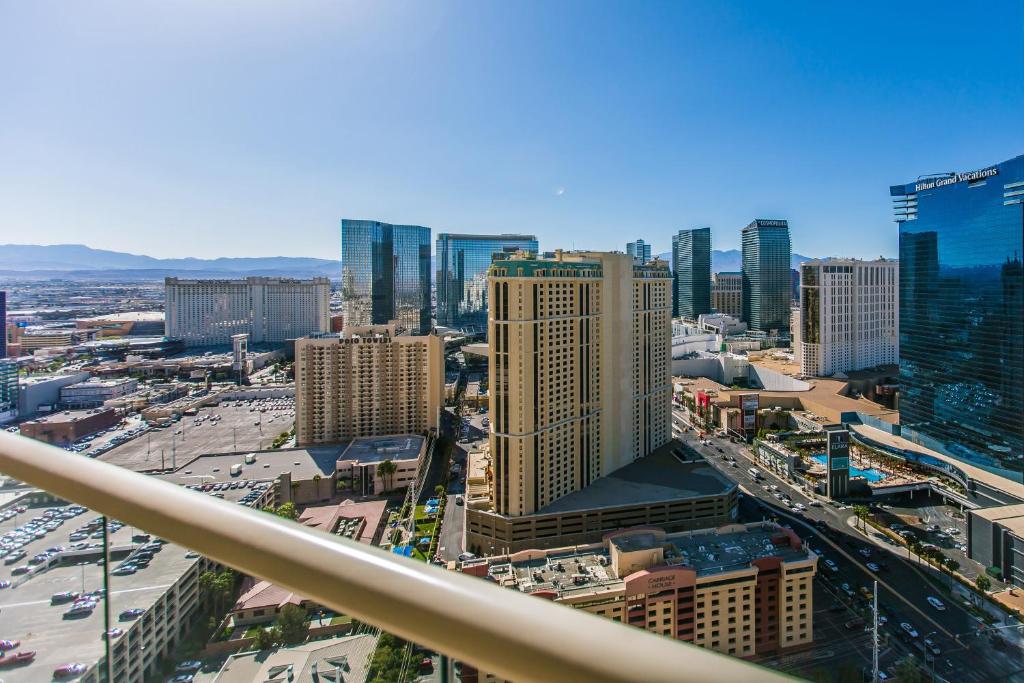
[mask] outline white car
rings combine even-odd
[[[917,638],[919,634],[914,627],[910,624],[906,622],[902,622],[900,625],[901,629],[905,632],[912,638]]]
[[[825,565],[834,573],[838,573],[838,567],[834,561],[830,559],[825,559]]]
[[[937,610],[941,611],[945,611],[946,608],[943,602],[937,598],[933,596],[928,596],[927,600],[930,605]]]

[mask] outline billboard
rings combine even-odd
[[[830,498],[844,497],[848,494],[849,480],[849,432],[840,424],[824,426],[827,436],[827,493]]]
[[[741,412],[741,425],[743,430],[748,432],[757,430],[757,412],[759,408],[759,395],[755,393],[752,394],[742,394],[739,399]]]

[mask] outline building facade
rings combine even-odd
[[[328,331],[330,322],[330,282],[328,278],[296,279],[268,277],[252,277],[230,280],[184,279],[170,277],[165,279],[166,334],[171,338],[182,339],[187,346],[231,345],[232,335],[248,333],[251,344],[282,343],[287,340]]]
[[[0,289],[0,360],[7,358],[7,292]]]
[[[903,437],[1019,482],[1024,482],[1024,398],[1024,265],[1024,155],[977,171],[928,177],[891,188],[900,240],[899,340],[900,352],[900,420]]]
[[[137,391],[139,382],[135,379],[126,377],[115,379],[99,379],[95,378],[79,383],[68,385],[60,389],[60,402],[62,407],[66,409],[79,409],[100,407],[108,400],[117,399]]]
[[[19,391],[18,370],[18,363],[14,360],[0,357],[0,423],[9,420],[17,416],[18,412],[18,395]]]
[[[711,290],[711,232],[709,227],[681,230],[672,238],[673,270],[674,289],[673,294],[673,316],[694,319],[701,315],[712,311]]]
[[[528,551],[463,563],[463,573],[489,578],[500,585],[654,633],[738,657],[754,657],[806,647],[813,642],[813,584],[818,560],[793,531],[768,522],[670,534],[653,527],[628,529],[607,535],[602,543],[545,551]]]
[[[346,325],[357,327],[387,324],[393,320],[413,334],[427,334],[431,328],[431,251],[430,228],[410,225],[396,225],[368,220],[341,219],[342,292],[343,312]]]
[[[711,291],[712,307],[716,312],[742,318],[743,314],[743,301],[742,297],[743,287],[743,277],[741,272],[719,272],[712,275]]]
[[[784,334],[788,333],[792,284],[790,263],[791,251],[790,235],[787,221],[776,219],[756,219],[742,229],[742,294],[743,318],[753,330],[764,332],[775,330]]]
[[[503,516],[527,515],[662,446],[671,438],[670,412],[671,276],[664,262],[637,266],[631,256],[617,253],[557,252],[552,260],[518,256],[492,265],[487,283],[491,290],[489,326],[489,382],[492,427],[489,444],[494,461],[494,511]]]
[[[650,261],[652,257],[652,249],[650,244],[641,239],[635,241],[627,243],[626,248],[626,253],[633,258],[635,263],[642,265]]]
[[[437,324],[475,334],[485,334],[487,330],[487,271],[496,254],[506,256],[520,250],[534,253],[538,252],[538,242],[535,236],[510,234],[496,235],[479,235],[440,233],[437,238],[435,255],[437,264],[436,282],[437,310]]]
[[[890,259],[863,261],[855,259],[826,259],[801,263],[800,325],[799,342],[799,360],[802,374],[808,376],[827,376],[886,365],[896,365],[899,360],[898,262]]]
[[[384,326],[350,327],[339,335],[300,339],[296,342],[295,357],[296,399],[296,436],[298,445],[333,443],[353,438],[399,434],[423,434],[438,428],[444,393],[443,341],[434,334],[417,336],[405,335],[396,323]]]

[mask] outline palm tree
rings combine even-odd
[[[952,558],[947,557],[944,562],[945,567],[946,567],[950,574],[950,586],[952,590],[953,578],[960,566],[959,562]]]
[[[384,460],[378,464],[376,471],[377,475],[385,482],[385,487],[390,490],[391,487],[391,479],[397,468],[394,462],[390,460]]]
[[[318,473],[313,475],[313,480],[315,484],[316,488],[316,496],[318,500],[320,497],[320,482],[322,478],[320,474]]]
[[[870,509],[866,506],[862,505],[853,505],[853,511],[856,516],[861,523],[861,527],[866,531],[866,520],[870,513]]]

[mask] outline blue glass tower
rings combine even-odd
[[[344,321],[346,326],[361,326],[386,323],[396,319],[413,334],[427,334],[431,328],[430,287],[430,229],[422,226],[393,225],[376,221],[341,219],[342,291]]]
[[[902,435],[921,444],[1023,483],[1024,479],[1024,270],[1024,155],[977,171],[924,177],[915,182],[891,187],[900,239],[900,416]]]
[[[791,292],[792,288],[790,235],[787,221],[778,219],[756,219],[742,229],[742,294],[743,318],[753,330],[768,332],[775,330],[784,335],[788,335]]]
[[[711,231],[709,227],[681,230],[672,237],[673,305],[674,315],[694,319],[711,311]]]
[[[512,234],[490,235],[440,233],[437,238],[435,255],[437,266],[436,284],[437,302],[437,321],[439,325],[462,330],[469,333],[486,335],[488,310],[486,281],[488,269],[495,255],[512,253],[522,250],[537,254],[538,242],[535,236]]]

